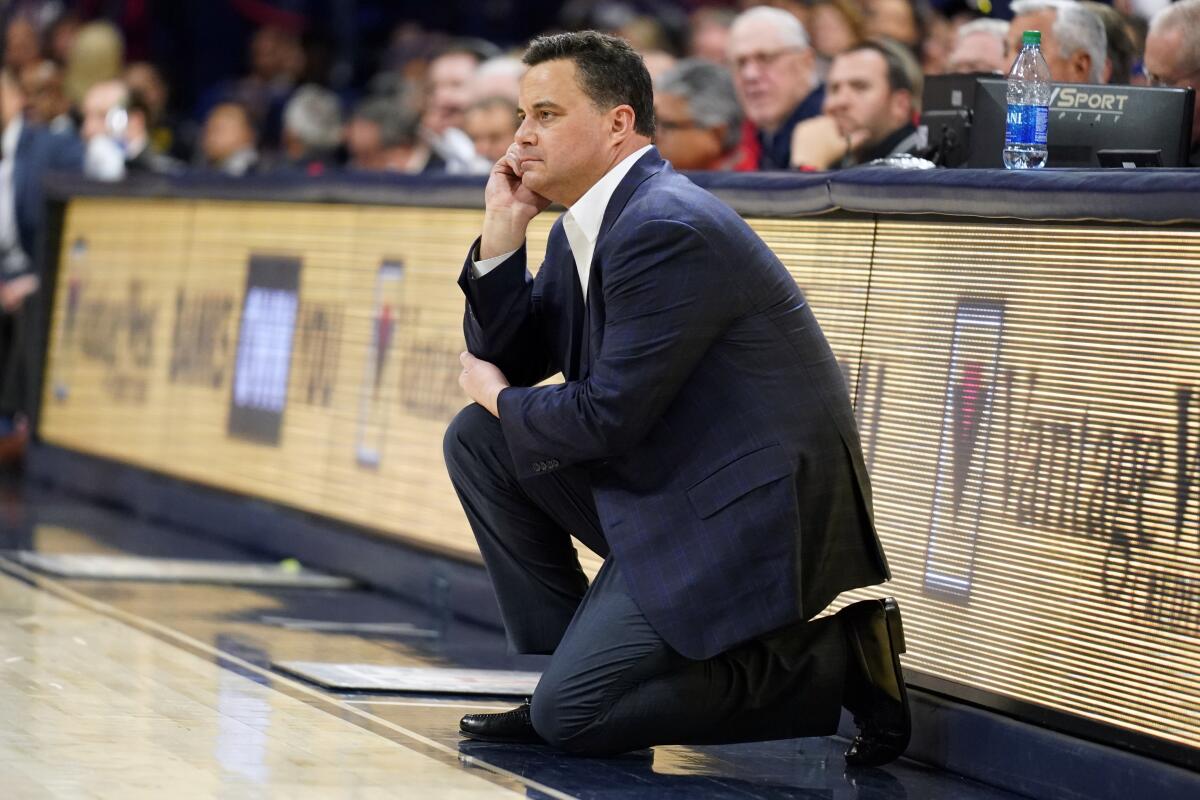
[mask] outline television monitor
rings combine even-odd
[[[1191,142],[1194,96],[1193,89],[1054,83],[1050,100],[1047,167],[1101,167],[1098,150],[1142,151],[1144,164],[1156,161],[1144,151],[1157,151],[1157,163],[1164,167],[1187,167]],[[934,161],[943,167],[1002,168],[1006,113],[1006,78],[990,74],[927,76],[923,97],[922,125],[928,129],[928,140]]]

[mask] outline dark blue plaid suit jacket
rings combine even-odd
[[[525,477],[568,467],[589,471],[601,525],[631,593],[646,618],[667,643],[689,658],[705,658],[779,627],[817,614],[842,591],[881,582],[890,576],[871,518],[869,485],[844,377],[805,300],[781,262],[734,211],[675,171],[652,149],[635,164],[610,200],[595,247],[585,308],[561,219],[554,225],[538,276],[529,278],[523,249],[479,280],[472,277],[469,257],[459,281],[468,299],[464,326],[470,352],[499,366],[513,385],[498,397],[502,428],[519,472]],[[543,388],[532,385],[561,370],[567,382]]]

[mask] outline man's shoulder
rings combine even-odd
[[[740,221],[740,217],[726,204],[710,192],[692,182],[689,178],[672,170],[665,170],[645,181],[633,195],[617,222],[621,227],[641,225],[646,222],[657,220],[679,222],[703,230],[710,230]]]
[[[33,165],[43,161],[56,161],[77,156],[81,162],[84,148],[81,141],[72,133],[65,131],[54,131],[43,126],[26,124],[23,128],[17,145],[18,163],[24,162],[28,165]]]

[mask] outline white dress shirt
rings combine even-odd
[[[5,129],[0,140],[0,259],[5,260],[1,267],[3,275],[21,271],[24,267],[26,256],[20,247],[19,235],[17,231],[14,174],[16,151],[23,126],[22,117],[16,116]]]
[[[614,191],[633,166],[653,145],[647,145],[628,156],[611,169],[599,180],[574,204],[563,214],[563,227],[574,258],[583,295],[586,300],[591,264],[595,246],[607,207]],[[482,277],[513,255],[515,249],[505,254],[473,263],[473,271],[476,278]]]

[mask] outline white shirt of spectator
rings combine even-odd
[[[616,188],[634,165],[653,145],[646,145],[624,159],[611,169],[584,194],[563,216],[563,225],[575,262],[583,296],[586,302],[587,289],[593,253],[607,207]],[[508,253],[481,261],[473,262],[473,270],[476,278],[481,278],[514,254],[515,250]]]
[[[16,116],[4,130],[0,142],[0,255],[4,260],[2,267],[5,274],[19,272],[24,268],[26,256],[21,249],[17,228],[16,217],[14,174],[17,147],[23,128],[22,117]]]

